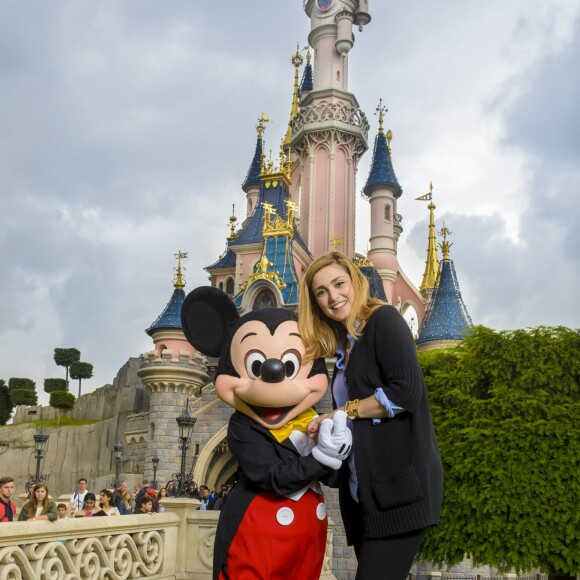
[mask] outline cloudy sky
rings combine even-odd
[[[188,0],[53,0],[0,0],[0,379],[20,376],[34,379],[44,402],[43,378],[64,376],[52,359],[54,347],[78,347],[84,360],[95,364],[95,376],[83,386],[88,391],[110,382],[127,359],[152,348],[145,330],[161,312],[171,294],[175,251],[188,251],[186,291],[208,281],[204,268],[222,253],[233,203],[240,219],[246,200],[240,188],[254,150],[256,118],[265,111],[274,121],[264,138],[278,145],[288,123],[293,76],[290,58],[298,43],[304,47],[310,26],[300,0],[195,2]],[[404,191],[397,210],[404,216],[399,258],[409,278],[420,284],[427,243],[427,204],[413,200],[433,185],[438,228],[444,223],[452,230],[452,253],[466,305],[474,321],[499,329],[549,325],[580,326],[577,292],[580,285],[580,238],[577,234],[580,207],[580,3],[576,0],[489,0],[485,2],[371,1],[372,22],[359,34],[350,57],[350,88],[371,120],[373,140],[378,126],[374,111],[380,97],[389,109],[385,125],[393,131],[393,165]],[[357,201],[357,251],[365,251],[368,237],[368,201]],[[358,189],[365,184],[371,157],[370,150],[359,164]]]

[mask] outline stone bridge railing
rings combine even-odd
[[[164,503],[166,512],[158,514],[92,518],[61,519],[54,522],[38,521],[5,523],[0,525],[0,580],[61,580],[94,579],[127,580],[141,578],[162,580],[179,579],[211,580],[214,538],[219,511],[198,511],[199,502],[187,499],[168,498]],[[321,578],[327,580],[335,579],[331,571],[333,524],[329,528],[327,546]]]

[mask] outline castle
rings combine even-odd
[[[369,281],[372,293],[396,306],[404,314],[411,308],[419,325],[417,341],[420,348],[430,348],[457,341],[472,323],[460,295],[453,263],[449,256],[448,228],[443,228],[443,260],[438,259],[432,190],[421,198],[429,202],[430,221],[425,271],[419,289],[408,279],[398,259],[397,244],[404,227],[396,206],[403,192],[395,174],[391,154],[392,133],[385,129],[384,106],[377,107],[379,126],[374,140],[372,165],[362,193],[369,203],[370,230],[369,249],[366,256],[355,255],[355,222],[356,176],[359,160],[368,148],[370,125],[349,87],[348,55],[354,44],[353,26],[361,29],[372,21],[367,0],[304,0],[304,11],[312,22],[307,55],[298,50],[293,56],[294,78],[289,126],[274,159],[266,154],[265,135],[269,118],[263,114],[258,121],[256,146],[242,187],[247,214],[239,228],[233,215],[223,254],[206,268],[212,284],[229,294],[241,313],[263,307],[297,308],[299,280],[313,258],[336,248],[355,260]],[[131,482],[145,478],[163,483],[174,477],[180,465],[176,419],[187,405],[196,421],[185,465],[196,483],[216,487],[233,480],[237,466],[226,444],[227,421],[233,410],[216,398],[212,377],[217,361],[197,353],[182,334],[180,314],[185,294],[182,261],[188,255],[179,251],[172,294],[158,318],[146,329],[153,342],[152,350],[128,361],[113,383],[80,398],[70,416],[100,421],[77,429],[74,435],[63,431],[51,439],[43,468],[59,494],[72,489],[78,477],[85,476],[95,488],[114,473],[113,445],[120,440],[124,448],[121,476]],[[13,422],[52,417],[53,409],[19,407]],[[335,556],[340,567],[351,557],[340,534],[335,535]],[[339,519],[335,496],[329,494],[330,515]],[[0,435],[0,444],[8,448],[18,435]],[[16,474],[17,482],[27,474]],[[154,469],[153,458],[160,458]]]

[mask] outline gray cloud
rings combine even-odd
[[[298,42],[304,47],[309,27],[300,2],[266,3],[195,3],[183,0],[162,4],[150,0],[57,2],[4,2],[0,8],[0,321],[0,377],[29,376],[38,382],[62,372],[51,360],[54,346],[78,346],[84,359],[95,364],[95,377],[83,387],[91,389],[111,380],[125,360],[152,347],[144,331],[163,309],[172,292],[173,254],[179,249],[191,252],[186,264],[187,290],[208,281],[203,267],[213,262],[224,249],[232,202],[240,219],[246,202],[240,187],[253,153],[256,119],[263,110],[275,120],[266,133],[267,147],[276,151],[288,120],[293,77],[290,57]],[[571,292],[578,286],[578,239],[573,235],[578,213],[578,25],[578,9],[568,3],[521,0],[476,4],[420,1],[412,4],[374,3],[371,23],[357,38],[350,59],[350,86],[377,131],[373,110],[381,96],[389,109],[387,124],[394,132],[393,161],[405,193],[398,206],[406,227],[400,246],[404,269],[419,284],[426,245],[425,205],[413,201],[434,180],[439,219],[444,218],[454,233],[452,251],[466,302],[474,320],[500,328],[558,323],[580,325]],[[358,202],[358,251],[365,250],[368,234],[367,203]],[[371,153],[359,165],[358,188],[365,184]]]

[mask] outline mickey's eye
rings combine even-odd
[[[246,370],[250,378],[257,379],[260,375],[260,370],[262,365],[266,359],[263,353],[255,350],[251,351],[247,354],[245,362]]]
[[[287,352],[283,355],[281,359],[285,367],[285,373],[287,378],[291,379],[295,378],[300,370],[301,364],[301,357],[299,351],[292,350]]]

